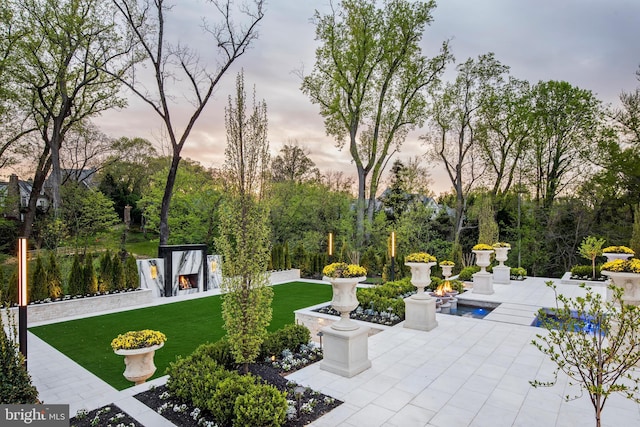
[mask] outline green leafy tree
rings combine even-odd
[[[58,265],[55,252],[51,251],[49,254],[49,257],[47,269],[47,276],[48,284],[47,288],[49,293],[49,297],[54,299],[61,297],[63,293],[62,288],[62,275]]]
[[[177,174],[168,222],[171,231],[170,244],[179,244],[204,243],[210,247],[214,246],[214,240],[218,233],[218,211],[222,201],[223,193],[211,172],[198,163],[188,159],[183,159]],[[152,174],[149,178],[149,187],[138,202],[138,206],[143,212],[146,220],[145,229],[152,231],[159,232],[161,219],[161,207],[167,170],[165,165],[162,169]]]
[[[605,240],[598,238],[594,236],[586,236],[580,245],[578,252],[581,256],[591,261],[592,265],[592,278],[595,279],[596,277],[596,261],[597,257],[601,256],[603,247]]]
[[[584,163],[590,163],[596,148],[596,143],[602,136],[605,131],[602,125],[604,117],[601,103],[591,91],[578,88],[561,81],[538,82],[532,89],[533,104],[532,149],[528,157],[531,171],[530,182],[535,183],[535,199],[545,210],[549,209],[558,195],[579,179],[584,179],[585,172]]]
[[[106,0],[26,0],[11,3],[15,5],[15,27],[23,33],[16,45],[18,54],[12,67],[19,90],[19,104],[28,113],[26,119],[37,128],[42,144],[37,148],[40,152],[33,181],[33,187],[24,220],[22,234],[29,237],[36,212],[36,202],[42,190],[45,178],[50,182],[53,208],[56,214],[62,203],[60,190],[63,178],[61,160],[61,151],[68,133],[93,117],[108,109],[125,106],[125,100],[120,94],[120,83],[101,69],[107,66],[112,67],[117,74],[126,73],[132,63],[126,58],[131,58],[129,39],[115,27],[112,3]]]
[[[90,238],[94,237],[98,233],[107,231],[118,222],[118,217],[113,208],[113,202],[99,191],[95,191],[88,189],[77,183],[71,182],[67,182],[63,188],[63,193],[65,204],[61,210],[63,217],[76,241],[76,246],[79,247],[81,241],[85,250],[88,246]]]
[[[271,164],[271,173],[273,182],[286,182],[286,181],[299,183],[313,181],[318,181],[320,177],[319,171],[315,164],[308,156],[308,152],[304,148],[299,146],[298,142],[296,141],[286,145],[280,150],[280,154],[274,158]]]
[[[535,387],[556,385],[558,373],[562,372],[568,376],[570,385],[577,385],[581,392],[587,393],[593,406],[596,426],[601,427],[602,412],[609,396],[617,392],[640,404],[640,379],[635,368],[640,361],[640,307],[627,304],[623,301],[622,289],[610,285],[613,296],[611,301],[603,301],[602,296],[587,288],[586,296],[573,299],[557,293],[556,287],[551,281],[546,284],[553,289],[556,296],[556,306],[551,312],[541,308],[537,315],[549,333],[537,335],[531,343],[556,364],[553,381],[544,381],[534,380],[529,382]],[[567,395],[566,400],[580,397]]]
[[[324,117],[327,134],[335,138],[340,149],[346,144],[357,170],[358,182],[358,197],[356,207],[356,249],[361,250],[365,241],[365,211],[367,222],[373,222],[378,185],[386,164],[405,138],[409,131],[422,124],[426,102],[425,90],[437,81],[450,57],[447,42],[443,43],[441,53],[430,60],[421,53],[421,42],[425,27],[431,23],[435,1],[412,2],[405,0],[385,1],[380,9],[374,0],[343,0],[330,14],[322,16],[318,11],[315,16],[316,38],[321,43],[316,52],[316,61],[312,73],[304,77],[302,90],[320,109],[320,113]]]
[[[37,301],[42,301],[48,297],[47,286],[47,271],[41,257],[38,255],[35,262],[33,273],[31,281],[29,288],[29,293],[28,297],[30,302]]]
[[[36,388],[32,383],[31,378],[25,366],[25,361],[23,355],[19,352],[18,335],[15,320],[8,308],[5,313],[0,313],[0,404],[33,404],[38,403],[38,392]]]
[[[225,152],[225,173],[227,177],[227,196],[222,207],[220,235],[216,242],[224,257],[223,268],[223,288],[227,291],[223,296],[222,308],[225,327],[236,363],[244,365],[244,371],[248,373],[248,364],[255,361],[258,356],[272,316],[271,303],[274,291],[269,287],[268,267],[270,254],[269,243],[268,206],[258,198],[262,195],[268,156],[266,102],[255,103],[255,91],[253,105],[247,105],[243,75],[239,74],[236,80],[236,92],[234,100],[230,95],[228,106],[225,110],[227,138],[227,146]]]
[[[252,0],[236,7],[231,0],[210,2],[212,9],[207,20],[213,16],[219,16],[219,20],[212,27],[205,21],[205,33],[213,37],[209,44],[219,55],[215,68],[207,67],[206,63],[198,60],[198,51],[183,44],[173,45],[166,37],[169,33],[164,26],[171,22],[169,13],[185,5],[169,5],[163,0],[139,5],[135,0],[113,0],[124,27],[123,34],[132,34],[139,48],[137,53],[145,61],[139,66],[146,67],[153,73],[155,85],[149,85],[148,80],[136,78],[138,73],[123,74],[110,69],[111,75],[118,78],[161,118],[171,150],[171,158],[161,203],[159,227],[161,246],[169,243],[169,230],[170,207],[183,148],[193,128],[222,78],[234,61],[244,54],[257,36],[257,27],[264,15],[263,0]],[[178,98],[187,100],[192,110],[185,123],[178,125],[176,118],[185,114],[171,114]],[[187,87],[173,84],[176,79],[188,82]],[[236,23],[241,17],[247,20],[241,26]],[[181,16],[192,16],[184,11]]]

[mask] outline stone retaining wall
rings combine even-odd
[[[27,320],[29,325],[37,323],[53,321],[59,319],[96,313],[117,309],[150,304],[153,300],[152,295],[152,291],[148,289],[140,289],[135,291],[125,292],[89,297],[39,304],[34,304],[28,305],[27,312]],[[18,308],[14,306],[11,310],[14,314],[16,322],[18,318]]]

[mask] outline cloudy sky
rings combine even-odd
[[[549,80],[564,80],[578,87],[591,90],[605,103],[616,105],[620,92],[633,90],[640,85],[634,74],[640,64],[640,2],[636,0],[440,0],[433,14],[433,23],[425,32],[422,45],[425,54],[431,56],[436,53],[444,40],[450,40],[450,46],[457,62],[492,51],[500,62],[510,67],[512,76],[534,82]],[[337,170],[356,176],[347,151],[338,151],[333,140],[326,136],[319,111],[300,90],[300,81],[296,69],[310,71],[314,65],[315,27],[310,21],[316,10],[325,14],[329,9],[328,0],[269,0],[259,31],[259,37],[248,52],[235,63],[224,78],[185,146],[182,157],[194,158],[206,166],[219,167],[223,164],[225,147],[224,110],[229,95],[233,93],[236,74],[243,68],[247,89],[255,84],[256,98],[266,100],[268,110],[270,147],[274,156],[285,143],[295,140],[308,149],[311,158],[322,171]],[[110,136],[144,137],[159,144],[163,135],[160,119],[143,103],[132,97],[127,109],[105,114],[95,122]],[[168,16],[169,30],[175,40],[200,50],[204,60],[214,61],[209,48],[209,38],[200,28],[201,16],[208,15],[211,21],[211,7],[203,0],[175,0],[175,6]],[[422,154],[427,150],[417,138],[425,130],[410,135],[397,156],[401,159]],[[190,105],[177,96],[173,114],[181,127],[191,112]],[[447,190],[451,184],[437,165],[433,165],[433,187],[436,193]],[[451,80],[455,75],[453,63],[445,76]]]

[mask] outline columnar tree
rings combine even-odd
[[[440,54],[430,59],[423,55],[421,49],[422,37],[426,26],[431,22],[435,1],[386,0],[379,10],[374,0],[343,0],[330,14],[322,16],[318,11],[315,16],[316,38],[322,44],[316,51],[316,61],[313,71],[303,79],[302,90],[312,101],[320,106],[320,112],[324,119],[327,134],[335,138],[339,149],[347,145],[358,174],[358,198],[356,209],[357,249],[361,249],[365,239],[365,212],[369,224],[373,221],[378,184],[385,166],[404,140],[408,132],[423,123],[427,101],[425,94],[427,88],[437,81],[450,57],[447,43],[443,43]]]
[[[170,13],[176,6],[161,0],[113,0],[123,21],[124,31],[132,36],[139,46],[137,53],[144,61],[140,66],[149,68],[153,75],[153,85],[147,80],[139,78],[138,73],[123,74],[111,71],[111,75],[118,78],[139,98],[147,104],[161,118],[171,149],[171,163],[168,170],[160,214],[160,245],[167,245],[169,237],[169,210],[182,150],[192,130],[223,76],[235,60],[244,54],[249,46],[257,37],[257,27],[264,15],[264,0],[251,0],[239,7],[239,15],[244,18],[244,23],[234,15],[234,3],[230,0],[208,0],[214,10],[210,14],[219,16],[219,20],[212,25],[205,24],[204,31],[212,37],[209,46],[213,46],[218,55],[215,68],[211,69],[201,62],[199,53],[185,44],[169,40],[166,26]],[[193,109],[185,124],[179,125],[171,112],[176,98],[187,98]],[[186,85],[175,85],[176,80],[183,80]],[[147,72],[141,68],[138,72]]]
[[[267,121],[265,101],[256,103],[254,90],[253,105],[248,105],[244,88],[244,77],[239,73],[236,82],[236,92],[234,100],[230,95],[228,106],[225,110],[227,138],[225,169],[228,196],[222,207],[220,234],[217,244],[223,255],[223,288],[226,292],[223,296],[223,317],[233,354],[237,363],[244,364],[244,370],[248,373],[248,364],[255,361],[259,354],[260,346],[266,335],[266,328],[270,323],[272,314],[271,303],[273,295],[267,271],[270,255],[269,244],[268,211],[267,206],[261,199],[268,161]]]

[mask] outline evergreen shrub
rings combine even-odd
[[[69,275],[68,288],[68,294],[72,296],[80,295],[84,294],[84,274],[80,259],[78,255],[75,255],[73,261],[72,267]]]
[[[253,387],[247,392],[237,397],[234,408],[235,417],[235,421],[234,425],[243,426],[259,426],[263,427],[272,426],[276,427],[280,426],[284,423],[288,406],[285,393],[279,391],[272,385],[261,384]]]
[[[38,255],[36,259],[31,283],[29,285],[29,290],[28,294],[29,302],[37,301],[41,301],[45,300],[48,296],[47,285],[47,272],[44,264],[41,257]]]
[[[36,388],[32,385],[30,376],[24,365],[24,359],[22,355],[19,351],[19,347],[17,343],[17,332],[14,318],[11,312],[7,308],[5,317],[1,312],[0,315],[0,404],[33,404],[38,402],[38,393]],[[3,317],[8,320],[7,325],[3,324]]]
[[[234,407],[237,398],[252,389],[256,384],[256,377],[250,374],[245,375],[241,375],[236,372],[232,372],[231,374],[219,382],[214,392],[207,401],[206,408],[211,411],[217,421],[223,425],[230,425],[234,419]],[[248,424],[238,423],[237,420],[232,424],[246,426],[253,425],[257,426],[262,424]]]
[[[310,342],[311,338],[309,329],[303,325],[293,324],[289,324],[276,331],[267,333],[267,336],[263,342],[261,348],[260,358],[263,359],[275,355],[280,355],[286,348],[294,352],[299,351],[301,346]]]
[[[209,399],[214,393],[219,382],[232,374],[212,359],[207,357],[194,357],[190,356],[178,358],[175,362],[171,362],[166,372],[169,376],[166,385],[168,391],[179,399],[185,402],[191,401],[196,407],[203,408],[207,408]]]
[[[465,281],[470,281],[474,280],[472,275],[480,271],[481,267],[474,265],[473,266],[469,266],[462,269],[459,274],[458,276],[458,280]]]
[[[62,275],[58,265],[55,253],[52,250],[49,255],[49,258],[47,270],[47,286],[49,297],[53,299],[59,298],[63,295],[62,286]]]

